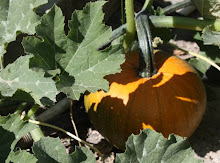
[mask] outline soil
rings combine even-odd
[[[220,81],[219,79],[220,73],[214,69],[210,67],[210,80],[209,78],[204,81],[206,85],[208,94],[212,96],[208,96],[207,110],[202,121],[200,125],[193,135],[193,136],[189,138],[189,141],[196,154],[196,157],[202,160],[206,163],[220,163],[220,117],[219,119],[220,111]],[[83,99],[81,99],[73,105],[73,117],[76,124],[78,133],[80,138],[85,140],[89,142],[95,146],[107,156],[105,162],[114,162],[115,154],[122,152],[115,148],[104,139],[101,134],[92,127],[89,120],[84,108],[83,103]],[[193,41],[192,36],[192,31],[178,30],[172,30],[172,34],[177,36],[175,40],[171,40],[173,43],[185,49],[198,53],[199,49],[198,45]],[[62,133],[47,127],[41,127],[46,135],[54,137],[60,137],[63,143],[66,148],[68,153],[73,153],[75,145],[78,145],[78,142],[68,137]],[[58,126],[70,132],[74,133],[73,126],[70,119],[69,109],[67,111],[51,120],[47,122],[49,123]],[[109,12],[107,9],[112,6],[113,6],[115,13],[109,14],[105,17],[105,21],[114,28],[118,27],[120,23],[120,5],[113,0],[112,0],[110,5],[105,11]],[[190,58],[191,56],[180,51],[169,47],[165,47],[166,50],[183,57]],[[172,3],[176,0],[155,0],[155,5],[164,7]],[[135,1],[135,10],[139,11],[144,1],[142,0]],[[196,17],[200,16],[198,12],[195,11],[189,16]],[[97,156],[97,162],[101,162],[100,158]],[[174,13],[174,15],[178,15],[178,13]],[[15,42],[10,45],[17,44]],[[8,63],[12,62],[9,59]],[[17,41],[20,42],[18,37]],[[86,0],[82,1],[86,3]]]

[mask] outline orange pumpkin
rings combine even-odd
[[[206,106],[206,93],[203,83],[198,75],[192,67],[186,62],[175,56],[170,55],[162,51],[157,51],[154,56],[155,58],[155,62],[158,73],[149,78],[142,78],[137,75],[137,71],[139,66],[139,56],[138,52],[133,52],[126,54],[126,62],[121,66],[122,72],[120,73],[109,75],[105,77],[110,83],[110,88],[108,92],[100,91],[86,95],[84,98],[84,103],[90,119],[95,128],[108,140],[119,149],[125,149],[125,143],[127,139],[132,133],[137,134],[139,133],[141,129],[150,128],[162,133],[167,138],[169,134],[174,133],[183,137],[187,137],[191,136],[198,126],[204,114]]]

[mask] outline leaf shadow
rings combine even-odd
[[[119,96],[115,96],[107,95],[101,99],[101,102],[97,104],[93,103],[91,108],[88,112],[89,116],[92,117],[91,122],[98,131],[111,142],[115,142],[116,147],[123,149],[125,144],[121,143],[126,141],[129,135],[139,133],[141,129],[148,127],[152,128],[159,132],[163,132],[164,137],[168,137],[172,133],[182,136],[190,136],[198,126],[202,118],[204,112],[203,105],[205,105],[205,97],[200,97],[193,92],[200,92],[201,85],[190,83],[195,78],[199,79],[195,73],[189,72],[182,75],[173,75],[170,79],[163,83],[164,74],[160,74],[153,78],[139,85],[135,91],[127,94],[129,95],[120,95],[124,88],[118,88]],[[121,85],[126,84],[121,81]],[[200,103],[197,101],[203,101]],[[95,106],[95,105],[97,105],[97,110]]]

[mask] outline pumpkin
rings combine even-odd
[[[126,61],[121,65],[122,71],[119,73],[109,75],[105,77],[109,82],[110,87],[108,92],[98,91],[95,93],[90,93],[84,97],[84,103],[91,122],[98,131],[111,143],[118,148],[124,150],[125,148],[125,143],[131,134],[138,134],[141,129],[149,128],[161,133],[167,138],[171,132],[183,137],[190,137],[199,125],[205,111],[206,105],[206,92],[202,81],[194,69],[185,61],[175,56],[167,54],[163,51],[156,51],[154,55],[156,67],[158,72],[150,78],[143,78],[138,76],[139,58],[139,52],[131,52],[126,54]]]

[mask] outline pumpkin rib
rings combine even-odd
[[[159,124],[163,125],[161,127],[161,131],[164,127],[162,121],[162,117],[161,119],[162,116],[161,111],[159,106],[160,106],[159,102],[160,103],[158,95],[157,89],[153,89],[155,94],[156,102],[157,100],[156,107],[159,113],[159,120],[160,120]],[[153,86],[154,85],[155,85],[153,81],[154,80],[150,80],[152,84],[152,88]],[[155,127],[153,126],[152,126],[153,128]]]
[[[147,127],[162,133],[167,138],[171,132],[181,136],[188,137],[193,133],[200,123],[206,107],[206,94],[204,86],[196,71],[184,61],[177,57],[166,54],[163,55],[163,51],[156,54],[158,73],[149,78],[142,78],[137,75],[138,60],[138,53],[133,53],[133,55],[126,55],[126,61],[121,66],[122,72],[111,75],[105,77],[109,82],[110,87],[108,92],[99,91],[96,93],[90,93],[89,95],[85,95],[85,106],[91,121],[95,128],[109,141],[118,148],[124,150],[126,140],[131,133],[138,134],[139,131]]]
[[[131,118],[132,108],[134,107],[129,107],[129,111],[128,118],[129,120]],[[129,121],[126,121],[126,128],[125,126],[124,130],[128,128],[130,125]],[[137,94],[137,91],[132,92],[135,94],[132,96],[137,97],[135,95]],[[131,101],[133,102],[129,105],[133,106],[134,102],[134,100]],[[131,110],[130,111],[130,109],[131,109]]]
[[[171,85],[171,83],[167,83],[167,87],[171,88],[168,90],[172,90],[176,96],[178,94],[176,90],[174,89],[174,85]],[[178,114],[177,109],[180,109],[178,108],[176,109],[174,109],[175,111],[175,117],[178,117]],[[189,122],[187,118],[184,118],[184,122],[185,121]],[[186,110],[184,109],[181,110],[185,113],[187,113]],[[180,103],[184,105],[185,104],[181,101]],[[185,115],[184,113],[183,115]],[[174,130],[176,130],[175,128]],[[187,115],[188,115],[189,114],[187,114]],[[172,110],[172,111],[173,111],[173,110]]]

